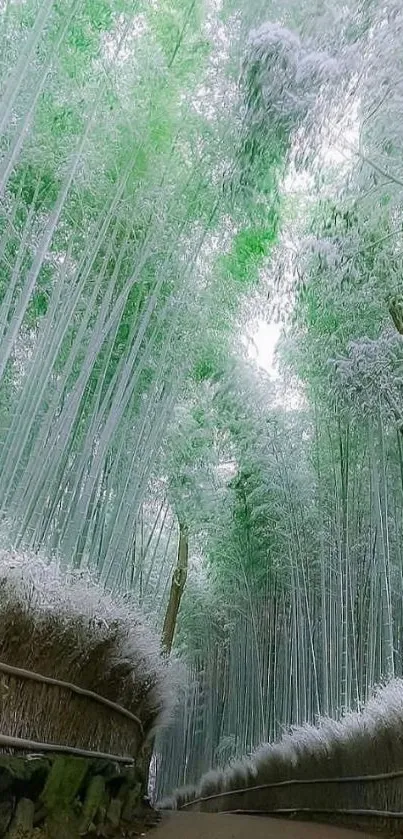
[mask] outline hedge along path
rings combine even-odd
[[[388,780],[394,780],[403,776],[403,770],[397,770],[387,773],[372,774],[355,776],[343,776],[323,778],[305,779],[289,779],[279,782],[274,782],[228,790],[206,796],[196,798],[181,805],[177,810],[185,810],[202,803],[219,799],[270,789],[289,787],[323,784],[345,784],[374,782]],[[251,812],[253,811],[247,810],[242,812]],[[266,812],[279,812],[279,810]],[[307,808],[295,808],[299,810]],[[228,810],[224,812],[236,812]],[[292,807],[292,812],[296,809]],[[401,816],[403,814],[399,813],[397,815]]]
[[[326,822],[329,818],[339,824],[349,824],[356,819],[360,829],[367,828],[368,824],[382,822],[390,827],[393,822],[403,822],[403,812],[399,810],[359,807],[342,807],[302,806],[298,805],[283,807],[259,807],[255,809],[251,806],[243,808],[236,806],[232,810],[230,806],[211,812],[220,815],[267,818],[281,818],[305,817],[314,821],[320,821],[323,816]],[[178,807],[178,811],[191,813],[200,811],[192,809],[192,805],[196,807],[218,799],[229,799],[244,794],[279,788],[293,788],[310,785],[339,784],[357,784],[376,783],[380,781],[392,781],[403,777],[403,770],[396,770],[391,772],[352,776],[341,776],[325,778],[303,779],[288,779],[284,781],[267,783],[254,786],[224,791],[195,799]],[[383,831],[389,833],[390,829]]]
[[[144,739],[144,730],[141,720],[129,710],[118,704],[90,690],[82,688],[72,683],[42,675],[37,673],[0,662],[0,672],[18,679],[25,680],[65,689],[74,694],[90,700],[109,708],[116,713],[129,719],[137,725]],[[95,757],[132,765],[134,762],[133,758],[126,756],[118,756],[98,751],[86,750],[66,745],[43,743],[23,738],[14,737],[0,734],[0,746],[22,750],[31,750],[69,754],[88,758]]]

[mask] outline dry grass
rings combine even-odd
[[[171,699],[171,676],[168,666],[161,658],[159,641],[137,616],[130,603],[117,603],[83,573],[61,573],[54,564],[48,565],[39,559],[9,551],[0,551],[0,661],[54,678],[74,683],[80,687],[91,690],[123,706],[141,719],[146,734],[161,722]],[[90,700],[76,696],[66,689],[24,681],[0,674],[0,732],[8,735],[125,755],[137,755],[142,738],[139,728],[134,722]]]
[[[189,801],[247,787],[247,791],[199,802],[197,808],[210,811],[237,810],[235,809],[266,811],[282,808],[353,809],[375,809],[385,811],[403,811],[403,778],[365,782],[289,786],[252,790],[254,786],[276,783],[293,779],[308,779],[353,776],[384,773],[403,770],[403,680],[394,680],[375,691],[374,695],[361,712],[347,714],[339,721],[323,718],[317,727],[308,725],[294,729],[277,743],[261,745],[248,759],[234,763],[222,771],[213,771],[205,775],[198,786],[178,791],[166,805],[179,808]]]

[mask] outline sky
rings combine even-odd
[[[248,358],[256,363],[257,366],[267,372],[271,378],[278,378],[279,374],[275,360],[275,351],[281,332],[281,324],[273,322],[269,322],[263,319],[257,319],[253,324],[251,331],[247,338],[246,345]]]

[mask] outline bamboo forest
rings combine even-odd
[[[377,686],[399,683],[403,670],[403,6],[399,0],[53,0],[0,0],[0,557],[19,556],[71,575],[89,575],[108,596],[135,610],[160,640],[163,659],[168,659],[176,696],[167,722],[156,731],[150,770],[150,796],[156,801],[286,735],[292,728],[361,711]]]

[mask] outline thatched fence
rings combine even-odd
[[[308,725],[294,729],[277,743],[263,745],[247,759],[234,763],[225,769],[207,773],[197,786],[177,791],[172,798],[161,803],[160,807],[211,812],[229,812],[263,814],[343,824],[389,835],[401,836],[403,831],[403,680],[394,680],[375,692],[373,697],[360,712],[346,714],[340,721],[322,719],[317,727]]]
[[[0,837],[19,839],[32,836],[67,839],[88,835],[112,836],[125,830],[129,836],[130,825],[140,812],[146,787],[141,768],[142,751],[155,726],[159,724],[170,700],[170,676],[167,665],[161,658],[158,641],[136,617],[130,604],[117,603],[82,575],[62,575],[55,568],[32,558],[0,551]]]

